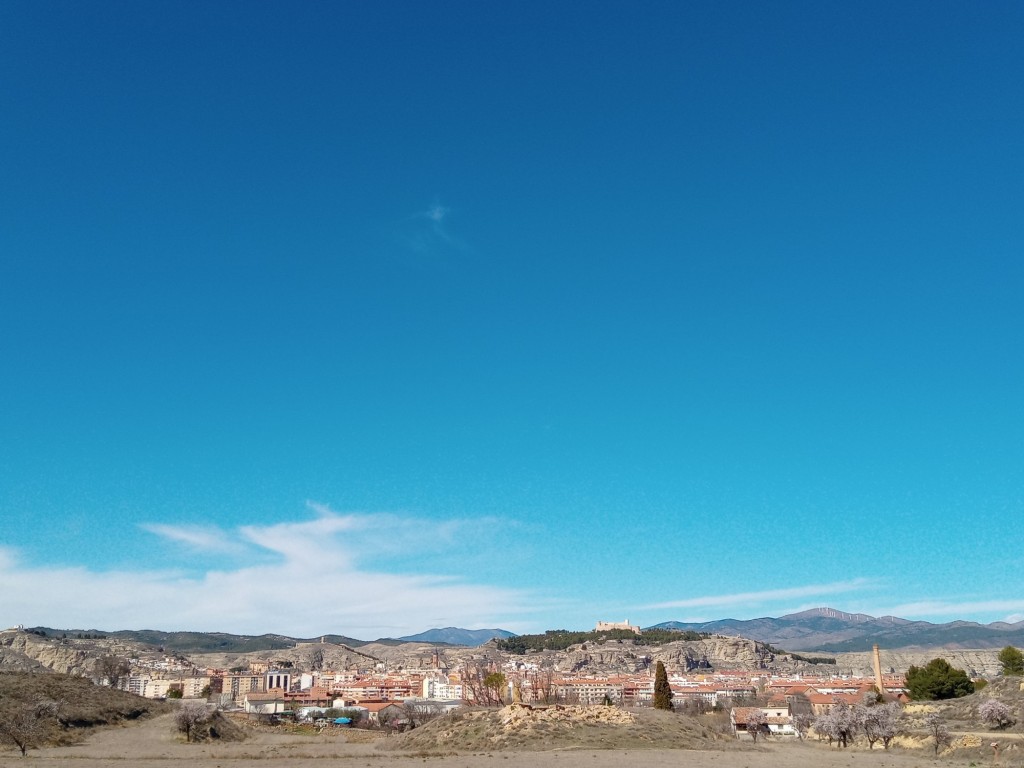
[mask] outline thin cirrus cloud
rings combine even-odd
[[[1024,619],[1024,599],[976,600],[964,599],[966,600],[925,600],[897,605],[885,610],[885,615],[914,618],[925,617],[957,617],[967,615],[990,614],[1005,614],[1004,622],[1015,623]]]
[[[692,608],[706,608],[746,606],[752,608],[775,602],[790,600],[804,600],[815,597],[823,597],[860,591],[871,588],[874,584],[870,579],[859,578],[847,581],[759,591],[695,597],[643,606],[645,609]]]
[[[432,207],[427,210],[425,214],[429,219],[437,223],[442,222],[444,218],[449,212],[450,209],[444,206],[435,203]]]
[[[198,552],[233,554],[239,554],[245,551],[245,546],[240,542],[232,540],[229,534],[221,529],[210,526],[178,526],[156,523],[142,523],[139,527],[148,532],[168,540],[185,546]]]
[[[408,223],[410,228],[403,238],[408,246],[416,252],[425,253],[449,249],[466,250],[466,244],[452,232],[449,220],[453,210],[449,207],[436,202],[430,206],[413,214]]]
[[[314,520],[245,526],[231,530],[147,524],[142,528],[174,545],[212,554],[246,554],[240,558],[217,558],[233,564],[192,572],[138,569],[101,571],[75,566],[43,566],[24,561],[13,548],[0,549],[0,593],[4,594],[4,619],[12,623],[69,628],[194,630],[255,633],[275,632],[308,638],[331,632],[365,639],[408,634],[439,626],[490,627],[499,625],[516,631],[537,608],[537,596],[521,590],[474,583],[462,577],[440,573],[394,573],[383,567],[369,568],[360,563],[360,548],[389,537],[378,515],[336,514],[327,507],[310,505],[318,515]],[[394,517],[411,522],[411,527],[426,530],[426,522]]]
[[[315,516],[313,520],[283,522],[266,525],[243,525],[232,531],[212,526],[173,525],[160,523],[143,523],[138,527],[176,546],[181,546],[196,554],[234,554],[296,560],[330,556],[334,561],[350,566],[358,555],[370,553],[379,558],[403,555],[415,550],[419,554],[444,554],[473,542],[473,549],[486,540],[488,531],[517,528],[516,521],[499,521],[492,517],[464,519],[430,520],[392,513],[340,513],[323,503],[308,500],[306,506]],[[461,553],[461,558],[471,553]]]

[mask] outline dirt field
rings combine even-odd
[[[991,755],[984,759],[933,758],[929,752],[852,749],[843,751],[816,743],[726,744],[722,750],[646,749],[623,750],[578,748],[535,752],[500,751],[445,755],[400,752],[380,749],[374,740],[352,743],[366,734],[341,731],[307,736],[260,731],[244,742],[185,744],[173,729],[172,715],[165,715],[140,724],[97,732],[81,745],[31,750],[25,760],[16,751],[0,751],[0,768],[31,765],[70,766],[77,768],[166,768],[171,764],[186,763],[192,768],[239,768],[250,765],[283,766],[287,768],[424,768],[617,768],[641,764],[645,768],[827,768],[921,768],[986,766],[994,764]],[[1006,768],[1021,764],[1006,754],[998,764]]]

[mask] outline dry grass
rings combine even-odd
[[[410,732],[382,741],[380,749],[406,751],[421,754],[450,754],[498,750],[505,751],[534,751],[584,749],[618,750],[625,749],[712,749],[735,745],[734,741],[706,722],[693,717],[648,709],[630,711],[604,707],[568,707],[532,710],[514,706],[496,710],[473,710],[456,713],[440,718]]]
[[[196,768],[243,768],[250,765],[264,765],[276,768],[620,768],[633,765],[657,768],[969,768],[970,761],[946,758],[935,760],[924,751],[843,750],[818,743],[773,742],[740,745],[714,739],[704,748],[658,748],[645,742],[643,749],[621,748],[600,740],[602,727],[581,727],[580,741],[566,747],[543,750],[502,748],[492,746],[472,752],[379,750],[371,744],[351,743],[349,729],[327,729],[321,734],[286,733],[272,729],[245,729],[250,736],[243,742],[210,741],[189,744],[175,731],[172,713],[158,717],[138,719],[126,727],[97,729],[80,744],[32,750],[27,762],[14,750],[0,750],[0,768],[23,768],[27,764],[52,768],[167,768],[176,764]],[[649,722],[642,713],[634,725],[645,726],[652,741],[665,727],[670,732],[688,717],[654,712]],[[1015,763],[1002,763],[999,768],[1017,768]],[[382,740],[398,743],[401,737],[390,737]],[[604,736],[613,739],[615,725]],[[975,766],[992,764],[990,759]]]
[[[64,744],[75,743],[96,728],[116,725],[171,711],[167,704],[139,697],[126,692],[95,685],[88,679],[55,673],[1,672],[0,677],[0,716],[8,709],[21,707],[45,700],[60,702],[59,722],[54,722],[43,743],[50,744]]]

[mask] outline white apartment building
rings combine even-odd
[[[264,683],[263,690],[268,691],[276,689],[280,689],[286,691],[291,691],[291,672],[274,669],[267,671],[264,675]]]
[[[459,684],[454,684],[446,679],[437,679],[427,678],[423,680],[422,694],[422,698],[427,699],[450,700],[460,700],[464,698],[463,693],[463,685]]]

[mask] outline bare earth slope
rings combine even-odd
[[[625,710],[613,707],[589,706],[557,706],[533,708],[519,705],[510,705],[499,710],[483,709],[452,713],[405,734],[382,741],[381,748],[438,754],[498,750],[633,749],[663,748],[686,749],[708,748],[737,743],[692,718],[655,710]]]
[[[718,750],[649,748],[645,749],[603,749],[595,745],[540,751],[490,750],[439,756],[427,752],[382,750],[371,744],[347,742],[345,732],[329,732],[315,737],[260,732],[241,743],[186,744],[174,733],[172,716],[168,715],[135,725],[99,732],[82,745],[33,750],[27,760],[10,751],[0,751],[0,768],[23,768],[28,764],[53,768],[72,765],[78,768],[161,768],[181,764],[196,768],[240,768],[253,764],[289,768],[482,768],[619,768],[640,763],[646,768],[846,768],[922,768],[934,762],[922,753],[843,751],[818,744],[770,744]],[[936,765],[966,767],[966,761],[941,760]]]

